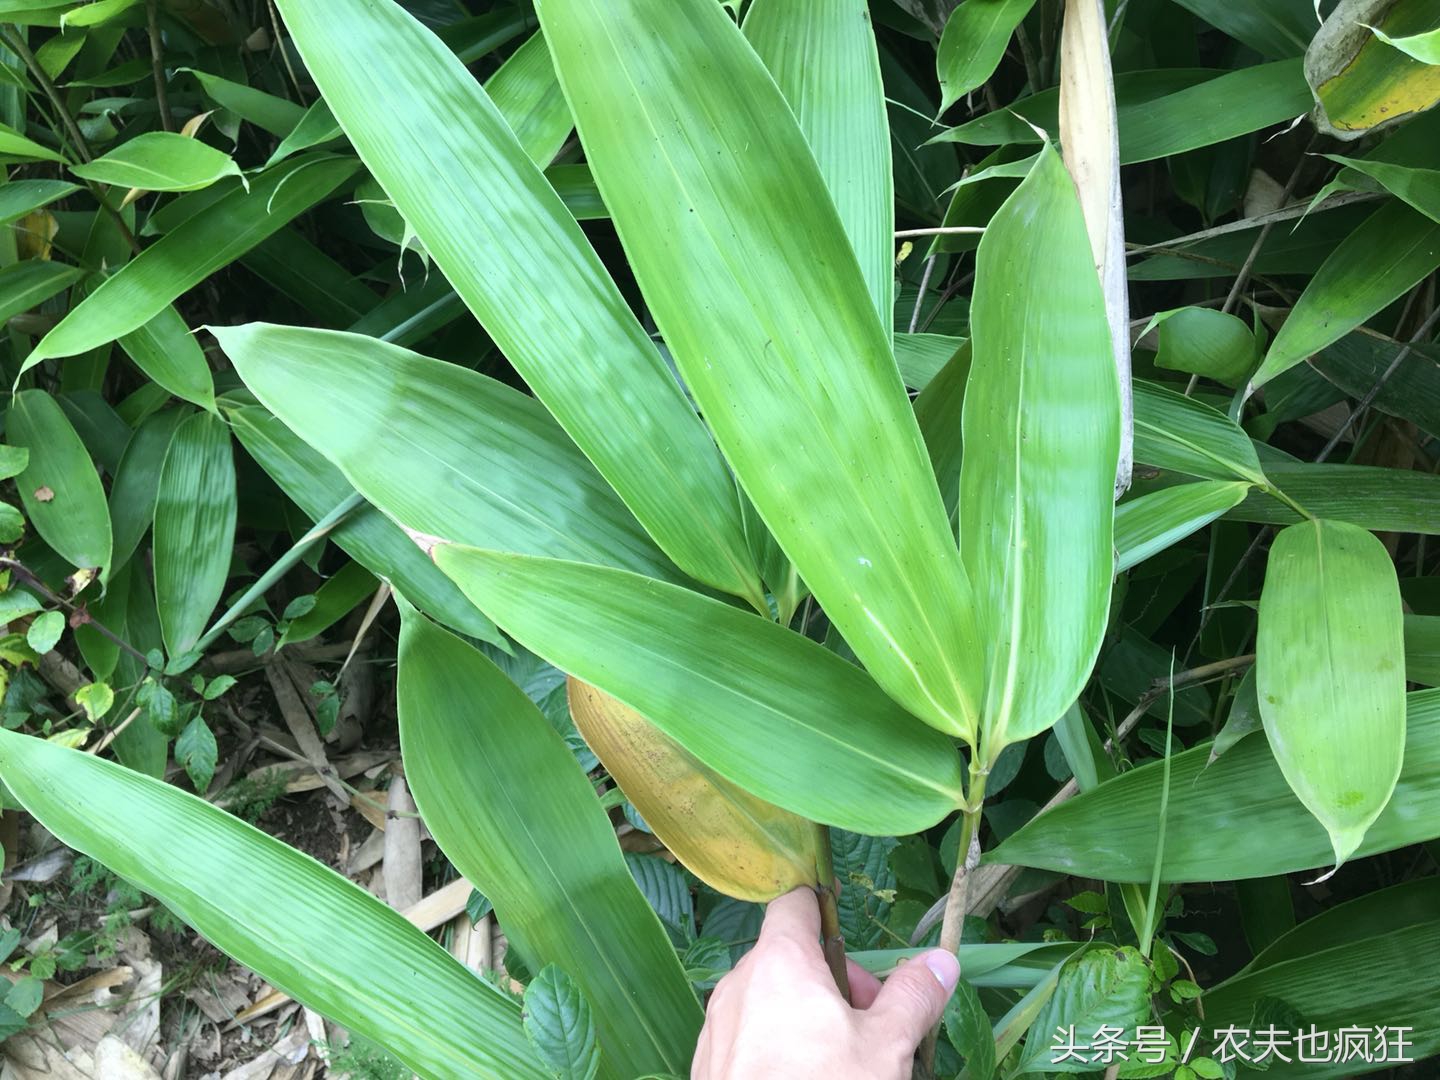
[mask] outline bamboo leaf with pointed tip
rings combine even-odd
[[[936,823],[962,801],[959,761],[951,740],[911,719],[860,669],[808,639],[770,621],[684,589],[609,568],[440,544],[432,552],[437,564],[483,610],[518,641],[554,665],[633,708],[708,767],[753,794],[808,819],[872,835],[906,835]]]
[[[1241,427],[1217,409],[1158,384],[1137,380],[1135,386],[1136,461],[1206,479],[1221,480],[1241,479],[1262,487],[1270,487],[1252,442]]]
[[[724,10],[710,0],[548,0],[536,6],[591,167],[641,288],[678,367],[750,500],[831,620],[879,684],[932,727],[969,738],[975,734],[979,677],[970,594],[891,348],[818,167],[782,94]],[[795,512],[802,491],[806,512]]]
[[[717,891],[744,901],[766,902],[796,887],[817,885],[817,826],[754,796],[719,776],[634,710],[582,681],[568,679],[569,708],[577,729],[655,835],[694,874]]]
[[[228,428],[218,417],[204,412],[191,415],[176,428],[165,456],[156,497],[153,531],[156,604],[167,651],[172,658],[186,654],[200,638],[228,580],[237,514],[236,478]]]
[[[478,373],[366,337],[346,333],[256,324],[211,329],[249,388],[282,421],[341,470],[355,489],[399,525],[441,538],[488,547],[616,565],[658,578],[681,580],[598,473],[533,397]],[[317,411],[309,400],[321,387],[330,407]]]
[[[746,12],[742,30],[786,97],[811,148],[856,255],[881,322],[890,332],[894,310],[894,189],[889,127],[875,38],[867,3],[855,0],[755,0]]]
[[[45,336],[25,361],[22,371],[48,358],[77,355],[134,331],[162,312],[175,298],[234,260],[332,192],[357,170],[355,160],[316,154],[290,159],[253,180],[249,192],[237,187],[208,208],[185,220],[96,288]]]
[[[491,621],[479,612],[412,542],[402,529],[372,505],[359,509],[337,525],[329,535],[334,542],[377,576],[381,576],[428,614],[465,635],[502,646],[503,638]],[[238,440],[255,460],[312,521],[320,521],[354,494],[354,489],[339,470],[266,411],[256,405],[227,406],[225,411]]]
[[[229,155],[192,137],[168,131],[152,131],[136,136],[103,155],[85,164],[70,167],[71,173],[93,182],[149,191],[191,191],[205,187],[227,176],[241,176],[241,170]]]
[[[189,409],[173,408],[154,414],[141,423],[126,446],[112,483],[109,505],[114,537],[114,559],[117,569],[127,564],[152,525],[162,466],[175,430],[189,414]]]
[[[1264,727],[1276,759],[1293,791],[1331,835],[1337,867],[1348,859],[1390,799],[1401,769],[1405,738],[1405,673],[1402,608],[1394,565],[1384,545],[1368,531],[1343,522],[1316,520],[1282,529],[1272,545],[1259,610],[1256,652],[1257,688]]]
[[[1382,160],[1347,157],[1327,153],[1328,159],[1355,171],[1372,180],[1389,192],[1433,220],[1440,221],[1440,170],[1411,167]]]
[[[37,258],[29,258],[0,269],[0,323],[36,307],[76,282],[85,273],[81,268]]]
[[[1306,286],[1251,381],[1250,392],[1344,336],[1389,305],[1440,266],[1440,223],[1398,200],[1382,206],[1336,246]]]
[[[1115,507],[1114,539],[1117,556],[1116,573],[1123,572],[1164,550],[1214,521],[1243,500],[1251,485],[1243,481],[1204,481],[1165,488],[1130,500]]]
[[[763,591],[745,539],[735,487],[709,435],[582,232],[496,105],[447,47],[397,4],[338,0],[323,8],[293,0],[278,3],[297,46],[350,141],[452,285],[524,379],[674,561],[698,579],[764,606]],[[543,51],[537,44],[529,54],[539,64]]]
[[[397,690],[402,750],[415,802],[448,859],[494,904],[498,919],[531,965],[560,964],[569,971],[595,1011],[608,1076],[686,1071],[702,1015],[665,931],[634,884],[604,809],[562,738],[530,699],[485,656],[403,603]]]
[[[27,180],[13,180],[0,185],[0,225],[6,225],[78,190],[80,186],[57,180],[31,179]]]
[[[29,449],[28,466],[15,479],[27,520],[50,547],[75,568],[97,569],[103,582],[112,570],[113,548],[112,526],[102,484],[82,441],[55,399],[40,389],[28,389],[14,395],[6,417],[5,436],[12,445]]]
[[[985,647],[984,755],[991,763],[1006,745],[1047,730],[1076,698],[1093,668],[1105,626],[1113,567],[1113,497],[1120,438],[1120,399],[1104,301],[1075,187],[1058,154],[1048,146],[1029,175],[992,220],[978,249],[971,319],[973,360],[963,406],[964,450],[960,480],[960,550],[976,590],[977,617]]]
[[[1253,736],[1239,741],[1211,764],[1209,743],[1172,756],[1169,806],[1160,880],[1173,883],[1235,880],[1304,871],[1333,864],[1333,848],[1325,830],[1291,791],[1265,739]],[[1157,817],[1164,763],[1153,761],[1118,776],[1035,817],[985,856],[981,862],[1032,867],[1115,882],[1149,882],[1159,835]],[[1440,837],[1440,689],[1408,693],[1404,764],[1392,798],[1366,833],[1353,858],[1393,850]]]
[[[166,390],[211,412],[216,411],[213,379],[203,350],[176,308],[170,303],[140,327],[118,337],[117,341],[138,368]]]
[[[217,947],[282,990],[344,1026],[385,1046],[418,1073],[434,1076],[502,1076],[519,1080],[547,1080],[548,1072],[537,1063],[521,1029],[520,1011],[510,999],[475,976],[396,912],[322,864],[194,796],[94,756],[7,731],[0,731],[0,776],[23,805],[56,836],[158,899]]]
[[[988,81],[1001,61],[1015,31],[1034,5],[1034,0],[965,0],[951,11],[941,36],[937,52],[937,72],[942,92],[941,114],[962,97]]]
[[[1427,66],[1440,66],[1440,29],[1433,29],[1426,32],[1395,37],[1378,28],[1372,28],[1377,38]]]

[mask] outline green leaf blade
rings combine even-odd
[[[29,464],[15,479],[27,518],[44,541],[74,567],[99,570],[102,581],[111,573],[113,538],[112,527],[103,487],[83,443],[55,399],[40,389],[19,391],[13,398],[6,420],[6,436],[12,444],[29,449]]]
[[[1393,563],[1382,543],[1365,529],[1339,522],[1313,521],[1283,529],[1272,545],[1260,607],[1257,646],[1257,689],[1264,728],[1279,765],[1297,796],[1324,825],[1332,838],[1338,867],[1357,849],[1367,830],[1388,803],[1401,771],[1405,738],[1405,674],[1402,606]]]
[[[402,605],[399,699],[402,747],[415,800],[442,849],[494,905],[499,918],[530,964],[565,966],[597,1013],[601,1045],[620,1076],[686,1069],[702,1015],[664,930],[634,885],[606,815],[564,741],[525,694],[480,652],[432,624]],[[475,724],[475,708],[483,703],[486,723]]]
[[[345,1026],[383,1044],[418,1072],[430,1075],[491,1075],[542,1080],[550,1074],[536,1063],[522,1031],[518,1008],[502,994],[481,981],[395,912],[321,864],[193,796],[96,757],[9,732],[0,732],[0,774],[26,807],[59,838],[155,896],[216,946],[278,987]]]
[[[958,757],[950,740],[907,717],[862,671],[814,643],[767,620],[673,586],[608,568],[442,545],[433,550],[436,562],[480,608],[533,652],[634,709],[710,768],[753,794],[805,818],[873,835],[905,835],[934,824],[962,800]]]
[[[172,658],[186,654],[200,638],[223,592],[229,572],[237,515],[236,477],[227,425],[210,413],[196,413],[178,425],[166,453],[156,498],[153,532],[156,601],[167,651]]]
[[[592,0],[547,0],[537,9],[594,174],[637,279],[682,374],[747,495],[827,614],[879,683],[915,714],[942,731],[974,737],[979,678],[969,590],[886,334],[815,159],[778,88],[723,9],[707,0],[599,2]],[[800,491],[805,491],[806,513],[795,513]]]
[[[1114,480],[1119,451],[1120,401],[1104,301],[1073,182],[1057,154],[1049,148],[991,223],[977,255],[976,293],[972,305],[972,364],[963,407],[964,451],[960,482],[960,548],[969,577],[976,587],[977,618],[987,649],[983,752],[991,762],[1007,744],[1049,729],[1076,697],[1093,667],[1105,625],[1114,560],[1112,545]]]
[[[497,107],[450,50],[397,5],[345,0],[321,10],[309,4],[283,0],[279,5],[298,46],[353,145],[451,283],[521,375],[670,556],[697,579],[763,604],[760,582],[746,543],[735,487],[705,429],[578,226]],[[544,46],[527,46],[538,63]],[[335,34],[337,17],[347,32]]]

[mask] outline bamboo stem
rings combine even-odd
[[[823,949],[826,961],[837,987],[847,1004],[851,1003],[851,993],[846,965],[844,936],[840,925],[829,827],[817,825],[817,852],[816,861],[818,882],[816,889],[820,912]]]

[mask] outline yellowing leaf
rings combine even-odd
[[[1391,126],[1440,103],[1440,67],[1428,64],[1387,41],[1433,30],[1434,0],[1342,0],[1318,31],[1305,56],[1305,75],[1320,106],[1317,119],[1322,131],[1342,139],[1355,139],[1380,126]]]
[[[582,736],[653,831],[688,869],[710,886],[737,899],[765,902],[798,886],[816,884],[816,825],[757,798],[717,774],[652,725],[639,713],[584,682],[572,678],[567,681],[571,715]]]

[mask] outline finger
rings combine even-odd
[[[932,950],[914,957],[886,980],[866,1015],[867,1026],[880,1029],[878,1036],[904,1045],[913,1050],[940,1019],[960,976],[959,962],[953,954],[943,950]]]
[[[851,996],[852,1007],[862,1010],[870,1008],[883,985],[877,977],[851,960],[847,960],[847,971]]]
[[[820,923],[818,904],[814,891],[808,887],[801,886],[777,898],[768,905],[756,947],[763,947],[769,942],[787,939],[806,946],[818,946]]]

